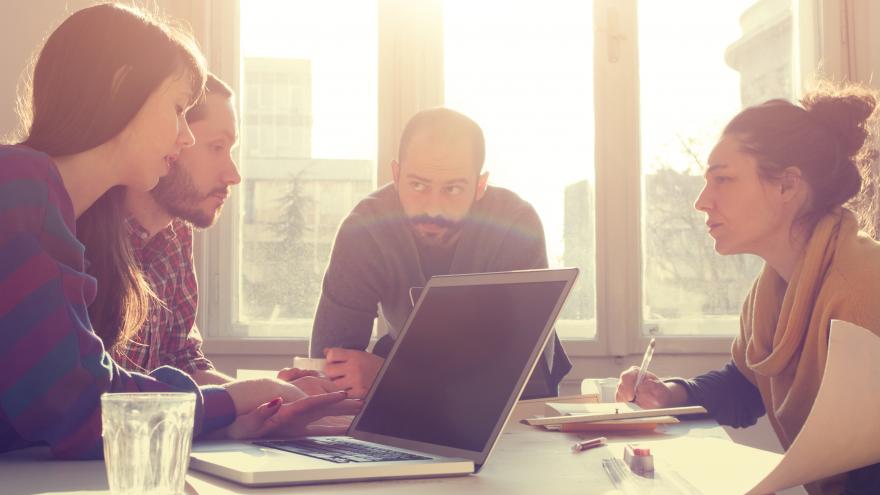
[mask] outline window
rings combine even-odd
[[[215,337],[308,337],[323,273],[338,224],[358,200],[389,179],[390,143],[396,143],[403,124],[417,109],[443,104],[472,116],[485,130],[490,183],[512,189],[535,206],[544,223],[550,266],[580,266],[581,279],[561,316],[557,329],[574,355],[616,355],[643,352],[645,332],[665,338],[664,352],[726,352],[737,323],[740,304],[760,263],[756,258],[717,256],[703,226],[704,218],[691,207],[701,187],[704,161],[724,125],[741,107],[775,97],[794,98],[817,64],[820,31],[801,19],[823,15],[809,2],[785,0],[732,0],[721,4],[683,0],[660,3],[649,0],[567,0],[506,2],[501,16],[496,3],[459,0],[340,0],[324,1],[250,0],[213,6],[212,11],[240,32],[234,44],[217,34],[218,53],[240,53],[237,65],[220,76],[240,78],[243,139],[240,163],[245,180],[232,199],[239,215],[224,214],[221,224],[208,232],[203,305],[215,304],[229,313],[213,311],[202,326]]]
[[[242,174],[237,273],[236,322],[251,336],[307,336],[320,290],[320,284],[337,226],[358,200],[373,189],[376,164],[376,2],[363,1],[249,0],[240,4],[240,72],[245,95],[241,102],[243,129],[240,164]]]
[[[743,0],[720,2],[686,2],[686,6],[642,0],[638,1],[641,163],[643,188],[642,233],[644,252],[644,316],[649,333],[668,335],[733,335],[739,331],[739,313],[744,299],[763,262],[753,255],[721,256],[716,253],[705,226],[705,215],[692,207],[703,185],[704,163],[727,121],[742,108],[773,98],[793,98],[791,8],[788,1],[766,2]]]
[[[548,259],[550,267],[577,266],[582,272],[560,317],[559,334],[566,338],[592,338],[595,334],[594,160],[593,72],[593,48],[592,7],[588,2],[575,1],[535,2],[512,2],[505,5],[505,16],[495,15],[497,4],[464,0],[446,0],[443,5],[444,35],[445,104],[470,116],[482,126],[486,138],[487,150],[485,170],[489,172],[490,184],[510,189],[531,203],[541,217],[546,237]]]

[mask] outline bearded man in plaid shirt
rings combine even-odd
[[[113,351],[114,360],[122,366],[132,371],[149,371],[163,365],[169,365],[188,372],[199,385],[224,383],[233,379],[216,370],[202,352],[202,338],[195,322],[198,299],[198,289],[193,263],[192,228],[208,228],[214,223],[232,186],[242,180],[230,153],[238,139],[233,91],[213,75],[209,75],[203,100],[187,112],[186,118],[195,138],[195,145],[183,150],[167,175],[161,178],[157,186],[150,192],[126,191],[125,202],[129,215],[126,221],[132,245],[145,277],[162,304],[151,303],[146,323],[132,340],[120,343]]]

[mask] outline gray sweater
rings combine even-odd
[[[310,347],[310,356],[321,357],[325,347],[340,347],[364,350],[368,345],[375,319],[381,314],[389,331],[386,341],[397,338],[412,308],[409,293],[410,287],[423,287],[427,281],[413,234],[401,207],[396,190],[389,184],[377,190],[358,204],[340,226],[324,278],[322,292],[315,315]],[[542,224],[534,208],[509,190],[490,186],[482,199],[475,204],[464,224],[452,258],[449,274],[491,272],[548,267]],[[554,333],[522,397],[557,396],[559,382],[572,367],[558,339]],[[385,356],[391,345],[377,345],[373,352]]]

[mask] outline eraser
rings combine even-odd
[[[644,448],[631,444],[627,444],[624,451],[624,460],[628,467],[635,473],[640,474],[654,472],[654,467],[653,456],[652,456],[649,448]]]

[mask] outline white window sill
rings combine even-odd
[[[308,352],[308,339],[311,333],[312,319],[296,319],[284,321],[253,321],[246,325],[236,325],[228,335],[206,336],[203,348],[207,355],[291,355],[305,356]],[[738,317],[708,318],[653,321],[646,322],[642,335],[645,341],[652,335],[658,339],[657,354],[681,355],[686,354],[729,354],[734,328],[738,328]],[[594,339],[597,333],[595,320],[558,320],[556,328],[566,350],[570,357],[611,357],[616,355],[608,352],[605,344]],[[636,343],[631,349],[630,354],[640,354],[644,348],[645,343]],[[370,345],[376,342],[377,338],[375,331]]]
[[[203,347],[206,356],[219,355],[248,355],[271,356],[275,355],[296,356],[306,356],[308,352],[308,339],[300,337],[280,338],[256,338],[252,337],[234,338],[206,338]],[[659,341],[657,355],[714,354],[729,354],[732,337],[657,337]],[[562,343],[571,358],[587,357],[616,357],[611,354],[603,351],[595,340],[563,338]],[[372,338],[371,345],[375,342],[376,338]]]

